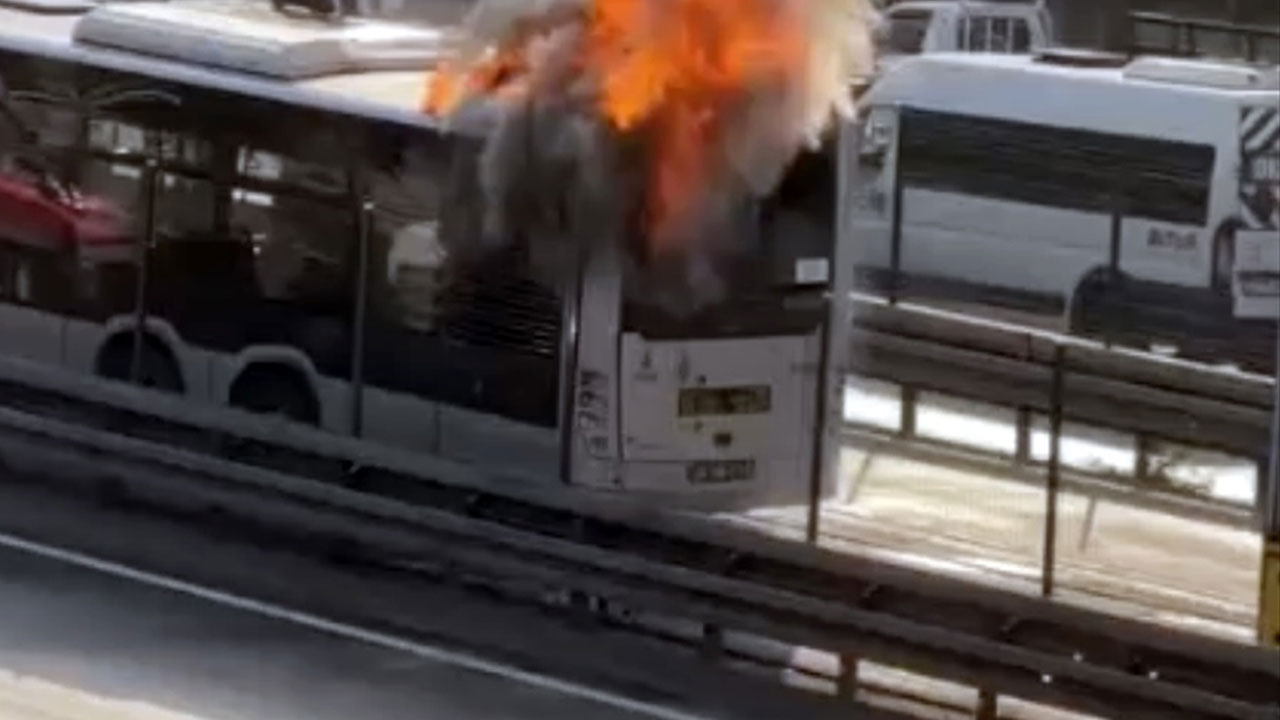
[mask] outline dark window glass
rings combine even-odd
[[[922,51],[933,15],[930,11],[902,11],[889,15],[887,30],[883,33],[883,52],[898,54],[917,54]]]
[[[966,30],[967,34],[966,43],[964,47],[972,51],[984,51],[988,49],[989,32],[988,19],[979,17],[969,17],[962,25]]]
[[[554,426],[557,418],[561,311],[559,294],[544,281],[534,279],[527,247],[517,240],[487,250],[480,238],[480,197],[475,178],[476,156],[472,148],[453,147],[452,140],[411,137],[384,151],[381,165],[373,175],[373,193],[376,203],[370,252],[369,295],[365,358],[366,377],[370,384],[540,425]]]
[[[740,337],[811,332],[822,321],[822,296],[831,271],[830,258],[834,241],[835,197],[836,187],[834,147],[829,143],[822,151],[802,153],[788,169],[773,195],[744,210],[741,224],[734,233],[744,252],[718,260],[715,270],[726,287],[721,297],[690,312],[679,312],[652,301],[651,278],[640,274],[625,277],[626,297],[623,316],[624,329],[653,338]]]
[[[988,19],[989,26],[988,49],[993,52],[1008,52],[1011,44],[1011,34],[1010,23],[1009,18],[997,17]]]
[[[1031,43],[1029,28],[1027,22],[1022,19],[1014,19],[1012,22],[1012,43],[1010,47],[1010,52],[1015,53],[1024,53],[1029,52]]]
[[[1169,222],[1200,224],[1205,223],[1215,151],[1212,146],[1057,128],[1000,120],[908,109],[902,113],[902,157],[899,174],[906,185],[1049,206],[1108,213],[1118,210],[1127,215]]]
[[[71,285],[73,266],[62,253],[29,245],[6,242],[0,237],[0,301],[63,313],[73,298]]]
[[[349,193],[348,174],[344,169],[332,163],[253,147],[245,147],[239,151],[237,161],[237,173],[242,178],[258,182],[254,184],[282,186],[298,192],[320,197],[341,198]],[[317,137],[314,142],[323,143],[324,139]]]

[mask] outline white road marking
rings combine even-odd
[[[664,706],[637,700],[581,684],[526,670],[465,653],[425,644],[335,621],[304,612],[167,577],[77,552],[38,543],[0,532],[0,546],[197,598],[213,603],[372,645],[406,653],[419,658],[502,678],[537,688],[587,700],[615,708],[662,720],[711,720],[707,717]]]

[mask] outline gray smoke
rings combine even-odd
[[[675,312],[689,312],[721,297],[726,290],[724,266],[742,249],[753,231],[750,210],[753,200],[771,192],[800,148],[814,143],[835,114],[849,115],[854,111],[846,88],[851,77],[871,67],[870,10],[865,0],[775,0],[787,12],[800,13],[810,42],[805,75],[801,81],[746,88],[734,101],[721,136],[716,139],[695,205],[679,225],[662,228],[661,246],[678,251],[649,254],[653,238],[635,238],[646,226],[643,214],[648,167],[644,132],[619,134],[596,113],[598,79],[579,65],[590,0],[479,0],[469,15],[457,63],[467,68],[495,52],[518,53],[525,67],[501,90],[500,117],[487,139],[478,172],[485,203],[484,233],[487,243],[503,243],[518,234],[545,248],[535,249],[535,257],[560,258],[569,235],[583,242],[623,242],[632,252],[625,253],[631,288],[644,288],[640,300],[656,302]]]

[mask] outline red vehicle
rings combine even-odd
[[[78,191],[64,185],[32,163],[20,162],[17,172],[0,172],[0,239],[8,243],[51,252],[71,252],[98,256],[104,252],[118,256],[119,251],[128,251],[129,243],[125,217],[111,204],[100,198],[82,196]]]
[[[129,267],[132,263],[134,250],[126,216],[105,199],[85,196],[62,183],[38,164],[26,159],[18,159],[11,169],[0,169],[0,299],[21,305],[73,313],[86,307],[82,300],[101,297],[103,273],[108,268]]]

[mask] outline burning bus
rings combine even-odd
[[[71,371],[133,380],[201,402],[267,413],[367,442],[371,452],[406,451],[470,462],[499,475],[662,497],[672,503],[707,507],[801,499],[822,476],[830,446],[821,430],[836,412],[851,257],[836,234],[837,119],[849,109],[844,81],[870,48],[861,0],[719,2],[714,0],[550,0],[542,3],[480,2],[463,28],[418,27],[354,18],[320,21],[245,0],[105,4],[83,14],[32,18],[0,7],[0,65],[15,113],[35,120],[70,107],[81,130],[60,153],[87,192],[113,198],[129,216],[128,246],[137,250],[127,306],[87,315],[36,307],[59,347],[26,355]],[[14,354],[13,323],[3,321],[4,353]],[[57,94],[117,98],[51,104]]]

